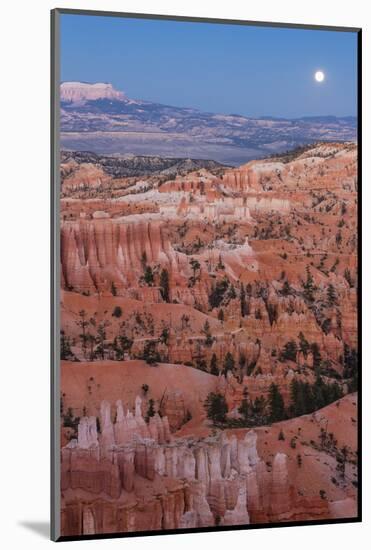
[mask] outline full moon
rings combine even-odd
[[[325,75],[323,71],[316,71],[314,77],[317,82],[321,82],[324,81],[325,77]]]

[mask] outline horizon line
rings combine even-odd
[[[278,120],[297,120],[319,118],[328,118],[345,119],[347,118],[358,119],[357,114],[353,115],[349,114],[345,115],[335,115],[331,114],[321,115],[303,115],[291,117],[287,116],[277,115],[276,116],[267,114],[256,116],[244,115],[237,113],[216,112],[210,111],[205,111],[196,107],[173,105],[156,101],[145,100],[138,98],[132,98],[126,95],[126,92],[117,88],[110,82],[98,81],[92,82],[76,80],[62,80],[59,85],[70,83],[93,85],[99,84],[110,85],[115,91],[120,92],[125,95],[127,99],[131,99],[135,101],[141,101],[144,103],[150,103],[163,106],[177,108],[194,110],[202,113],[216,115],[222,115],[234,117],[241,117],[246,119],[259,120],[263,119]],[[96,101],[100,99],[104,99],[106,98],[89,99],[88,101]],[[67,103],[74,103],[71,101],[64,101]],[[121,101],[123,100],[115,99],[115,101]]]

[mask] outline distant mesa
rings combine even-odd
[[[60,95],[61,101],[74,103],[92,100],[105,99],[125,100],[126,98],[125,93],[114,89],[111,83],[91,83],[75,82],[63,82],[60,87]]]

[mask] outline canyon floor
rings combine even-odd
[[[135,157],[123,166],[119,158],[63,152],[61,164],[61,529],[64,536],[119,532],[135,532],[357,517],[357,368],[357,146],[350,143],[321,143],[233,168],[191,159],[176,165],[155,158]]]

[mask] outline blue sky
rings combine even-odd
[[[118,89],[125,91],[129,97],[148,100],[172,105],[194,107],[205,111],[252,116],[294,117],[320,115],[356,115],[357,53],[357,37],[355,32],[342,32],[219,24],[114,18],[110,17],[63,14],[61,18],[61,81],[110,82]],[[325,71],[326,79],[320,84],[314,81],[314,72],[319,69]]]

